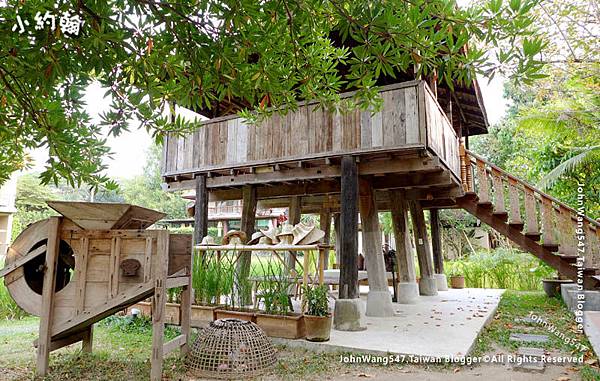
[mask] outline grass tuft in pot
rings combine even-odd
[[[330,337],[332,318],[329,312],[328,299],[327,293],[329,288],[325,285],[321,285],[317,286],[307,286],[303,287],[304,296],[303,301],[303,309],[305,312],[305,319],[306,339],[310,341],[328,341]]]

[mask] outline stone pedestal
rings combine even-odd
[[[397,291],[397,302],[401,304],[413,304],[417,302],[419,295],[419,290],[417,282],[402,282],[398,284]]]
[[[363,302],[358,298],[356,299],[339,299],[335,302],[333,323],[334,329],[342,331],[359,331],[366,330],[365,313],[365,307]]]
[[[368,292],[366,310],[366,316],[381,317],[389,317],[394,316],[394,312],[392,303],[392,299],[391,295],[389,291],[383,291],[373,290]]]
[[[431,276],[432,277],[422,277],[419,282],[419,289],[420,295],[427,296],[433,296],[437,295],[437,282],[435,277]]]
[[[436,280],[437,290],[440,291],[448,291],[448,287],[447,278],[445,274],[435,274],[434,276]]]

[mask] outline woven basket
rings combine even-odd
[[[254,323],[237,319],[220,319],[210,323],[209,327],[202,330],[194,342],[188,355],[187,364],[188,368],[201,377],[224,379],[238,379],[255,377],[262,374],[274,365],[276,361],[275,350],[265,333]]]

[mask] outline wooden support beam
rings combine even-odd
[[[93,325],[91,325],[83,332],[82,345],[82,352],[89,353],[91,353],[93,348]]]
[[[323,210],[320,214],[319,222],[320,220],[320,229],[325,232],[325,237],[324,235],[323,241],[324,245],[330,245],[331,227],[331,214],[328,208]],[[325,250],[325,254],[324,269],[329,269],[329,250]]]
[[[204,236],[208,235],[208,206],[209,196],[207,188],[207,179],[206,175],[198,175],[195,180],[195,188],[196,192],[194,210],[194,244],[199,244]]]
[[[341,164],[341,202],[342,206],[340,216],[340,280],[339,299],[353,299],[358,298],[358,270],[357,266],[358,244],[358,174],[356,162],[352,156],[343,156]]]
[[[81,331],[60,339],[55,340],[51,340],[49,350],[51,352],[72,344],[82,341],[83,346],[85,347],[85,341],[92,327],[90,325],[90,329]],[[39,338],[33,341],[33,346],[38,349],[39,346]],[[89,348],[91,352],[91,345]]]
[[[255,230],[257,202],[255,185],[247,185],[242,188],[243,193],[241,223],[240,227],[241,231],[245,232],[248,240],[250,239]],[[240,288],[242,282],[246,280],[250,274],[251,260],[251,254],[248,250],[241,253],[236,265],[236,273],[234,277],[238,281],[234,281],[236,289],[236,296],[238,305],[245,305],[251,303],[251,295],[250,290],[245,287]]]
[[[181,293],[180,314],[180,321],[181,331],[182,335],[185,335],[186,340],[180,345],[181,354],[184,355],[189,352],[189,347],[188,340],[190,336],[191,330],[191,320],[192,288],[192,280],[191,275],[187,277],[187,284],[183,288]]]
[[[189,277],[187,276],[178,276],[176,277],[168,277],[166,280],[166,288],[168,289],[186,286],[189,282]]]
[[[227,187],[247,185],[252,184],[257,185],[276,182],[289,182],[316,179],[339,178],[342,169],[329,158],[329,162],[324,165],[311,167],[295,165],[290,167],[278,163],[279,170],[274,171],[271,165],[268,170],[259,170],[234,175],[230,174],[222,176],[209,176],[206,184],[209,189],[223,189]],[[394,173],[429,172],[443,170],[438,157],[396,157],[385,160],[364,158],[358,165],[358,172],[360,176]],[[187,190],[195,187],[197,180],[183,180],[168,184],[168,191]]]
[[[166,281],[168,270],[169,244],[169,232],[165,230],[160,230],[157,234],[157,255],[154,271],[154,294],[152,300],[152,347],[151,368],[150,381],[161,381],[162,377],[162,369],[164,358],[163,348],[164,338],[165,309],[166,297]]]
[[[51,350],[51,333],[53,322],[53,316],[56,275],[56,270],[59,254],[61,217],[51,217],[48,226],[48,233],[44,275],[42,293],[42,303],[40,315],[39,337],[39,341],[37,353],[36,374],[43,377],[47,374],[48,368],[49,354]]]
[[[294,225],[298,224],[301,220],[301,209],[302,201],[301,197],[297,196],[292,196],[290,200],[288,211],[289,220],[288,221],[289,224]],[[286,253],[285,258],[285,266],[288,271],[294,268],[296,261],[297,255],[297,251],[291,251]]]
[[[436,274],[444,274],[444,262],[442,248],[441,236],[441,232],[438,209],[430,209],[430,220],[432,240],[432,251],[433,255],[434,269]]]
[[[409,204],[413,225],[414,236],[421,278],[419,284],[419,290],[422,295],[436,295],[437,291],[436,282],[434,278],[433,260],[428,237],[425,220],[424,213],[419,201],[410,201]]]
[[[31,260],[42,254],[46,251],[46,245],[42,245],[23,256],[18,259],[9,265],[8,265],[0,271],[0,278],[1,278],[9,274],[18,268],[21,267]],[[8,250],[15,250],[9,247]]]
[[[414,256],[410,236],[408,213],[408,204],[401,190],[394,190],[390,192],[391,212],[392,222],[396,246],[396,253],[398,268],[398,276],[399,282],[416,282],[416,276]]]
[[[334,246],[336,260],[336,264],[339,268],[341,261],[340,257],[341,247],[341,236],[340,217],[340,213],[334,213],[333,216],[333,226],[335,241],[335,248]]]
[[[187,335],[185,334],[181,334],[163,345],[163,349],[162,351],[164,356],[175,350],[179,349],[184,345],[186,345],[187,341]]]
[[[384,258],[382,250],[381,233],[379,222],[379,218],[373,189],[370,183],[369,179],[361,178],[359,181],[359,200],[363,242],[363,250],[367,267],[368,280],[369,284],[369,292],[367,300],[366,313],[367,316],[376,316],[380,317],[393,316],[394,312],[392,306],[391,296],[389,292]]]
[[[84,237],[80,239],[81,246],[80,249],[79,258],[79,262],[76,267],[76,286],[77,284],[75,299],[75,311],[77,315],[83,312],[84,308],[85,295],[87,278],[87,271],[89,252],[89,237]]]

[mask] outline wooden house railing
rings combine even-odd
[[[297,110],[284,115],[276,114],[257,124],[250,124],[235,115],[203,121],[201,127],[187,136],[168,135],[164,146],[163,177],[172,177],[217,171],[223,171],[244,167],[258,166],[320,158],[335,157],[340,155],[399,151],[411,149],[427,149],[439,157],[459,179],[460,165],[458,152],[459,140],[451,125],[424,81],[411,81],[383,87],[380,92],[384,107],[378,112],[355,110],[345,113],[334,112],[321,109],[313,102],[301,103]],[[344,93],[341,98],[351,97],[354,93]]]
[[[464,192],[477,194],[479,206],[493,208],[493,214],[501,219],[508,219],[508,224],[534,240],[540,241],[543,246],[564,256],[570,257],[585,256],[585,267],[600,267],[600,223],[588,217],[553,197],[545,193],[524,181],[519,179],[461,146],[460,150],[461,166],[461,178]]]

